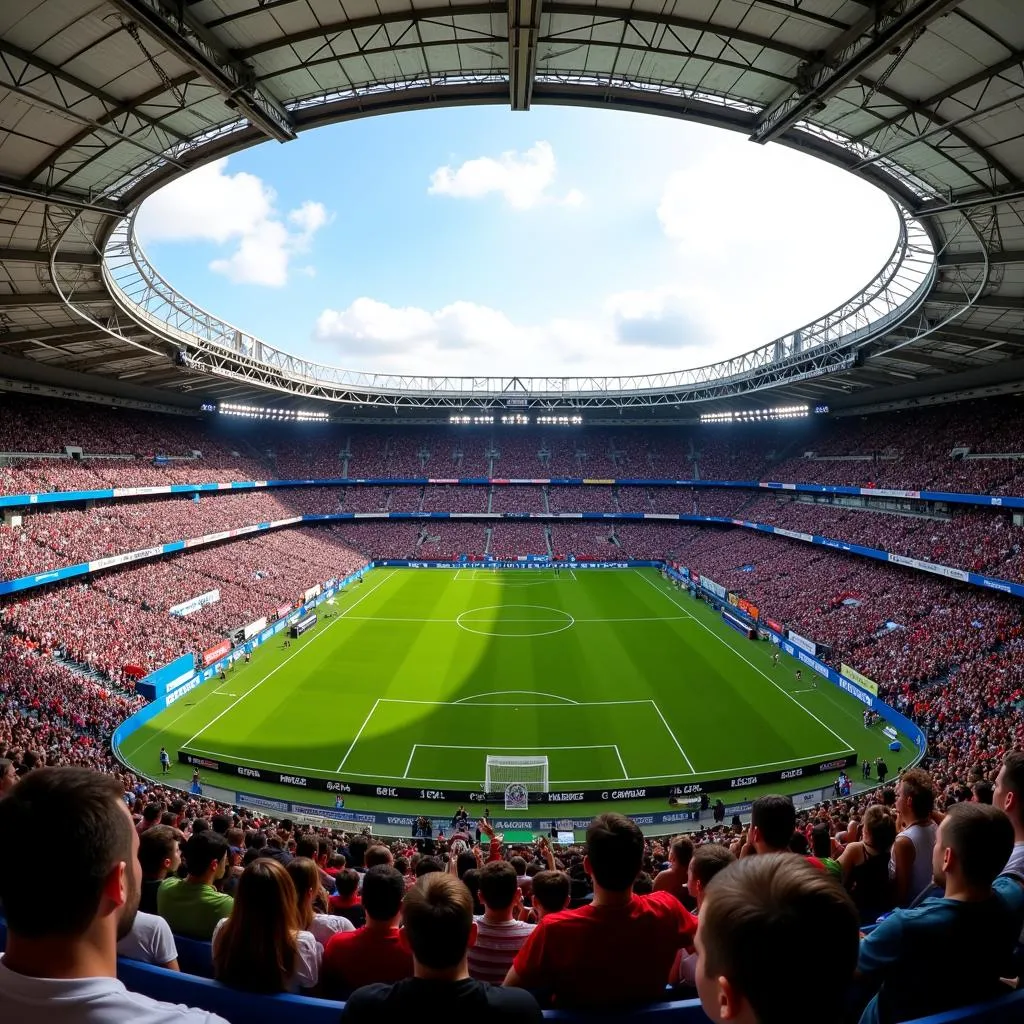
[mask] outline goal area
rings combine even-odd
[[[525,787],[528,792],[547,792],[549,788],[548,758],[544,755],[524,756],[489,755],[486,758],[484,789],[486,793],[494,793],[503,792],[508,786],[517,784]]]

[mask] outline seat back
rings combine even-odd
[[[917,1019],[907,1024],[1019,1024],[1024,1018],[1024,989],[1005,996],[982,1003]]]
[[[614,1011],[614,1024],[707,1024],[708,1019],[704,1013],[698,999],[651,1004]],[[592,1012],[573,1010],[546,1010],[544,1014],[545,1021],[554,1024],[597,1024],[603,1015]]]
[[[194,939],[183,936],[175,935],[174,940],[178,955],[178,961],[181,971],[188,974],[210,979],[214,978],[214,969],[212,957],[212,943]]]
[[[343,1003],[294,995],[258,995],[235,990],[209,979],[195,977],[135,961],[118,959],[117,975],[128,989],[161,1001],[185,1005],[217,1014],[233,1024],[280,1024],[284,1021],[295,1021],[301,1024],[337,1024]]]

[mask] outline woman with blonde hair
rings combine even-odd
[[[312,934],[301,927],[295,886],[289,874],[277,860],[259,857],[248,865],[239,879],[231,915],[219,922],[213,934],[212,948],[215,978],[228,986],[254,992],[294,992],[300,989],[312,989],[317,985],[323,950]]]
[[[294,857],[285,868],[291,878],[296,890],[299,928],[312,934],[321,945],[325,946],[332,936],[338,932],[355,931],[355,925],[346,917],[328,914],[328,895],[322,885],[319,868],[313,860],[305,857]]]

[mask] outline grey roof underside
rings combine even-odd
[[[286,142],[308,127],[372,114],[458,103],[496,103],[524,110],[543,103],[607,106],[703,121],[746,133],[754,143],[779,142],[831,160],[880,185],[926,221],[940,256],[941,274],[915,325],[904,325],[863,351],[858,366],[822,380],[787,385],[776,392],[781,400],[846,395],[933,378],[939,391],[958,375],[1004,364],[1009,375],[1024,354],[1024,9],[1019,0],[701,0],[448,2],[420,0],[82,0],[5,0],[0,6],[0,355],[179,392],[187,388],[203,398],[260,396],[257,386],[204,376],[172,365],[168,345],[140,327],[115,340],[102,329],[119,316],[103,285],[97,254],[116,219],[164,182],[206,161],[269,139]],[[928,327],[980,286],[978,299],[965,314],[922,337]],[[69,310],[60,293],[88,311],[92,324]]]

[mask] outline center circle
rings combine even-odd
[[[484,606],[461,612],[456,620],[456,624],[466,631],[484,636],[505,637],[536,637],[555,634],[571,628],[575,623],[573,616],[563,610],[546,606],[518,604],[508,604],[496,606]]]

